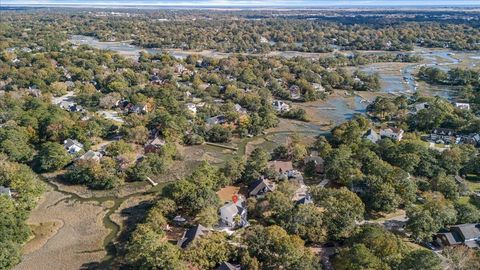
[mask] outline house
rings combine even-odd
[[[469,103],[458,103],[458,102],[454,104],[456,108],[460,109],[461,110],[470,110],[471,108]]]
[[[150,141],[144,146],[144,150],[145,154],[152,153],[158,153],[162,147],[166,144],[165,140],[164,140],[159,137],[155,137],[154,139]]]
[[[103,157],[102,153],[90,150],[89,150],[78,159],[87,160],[93,160],[99,162],[102,157]]]
[[[2,186],[0,186],[0,196],[5,196],[5,195],[11,198],[12,197],[12,193],[10,188]]]
[[[235,111],[240,114],[243,115],[247,114],[247,109],[243,108],[240,104],[236,104],[234,105],[235,107]]]
[[[290,110],[290,105],[282,101],[276,100],[275,99],[272,103],[273,108],[278,112],[286,112]]]
[[[152,84],[157,85],[161,85],[163,82],[160,78],[157,73],[155,73],[151,76],[150,80]]]
[[[455,143],[456,141],[456,133],[453,129],[441,128],[437,128],[433,129],[430,135],[430,140],[434,142],[442,143],[446,144]]]
[[[193,71],[192,71],[188,69],[182,64],[175,64],[174,67],[174,72],[178,75],[186,75],[190,76],[193,75]]]
[[[403,137],[404,131],[403,129],[397,128],[386,128],[380,130],[380,136],[389,138],[395,141],[401,141]]]
[[[443,247],[446,246],[464,245],[468,247],[475,248],[480,247],[480,223],[477,224],[472,223],[468,224],[464,224],[456,225],[450,227],[450,231],[438,233],[435,237],[436,243]]]
[[[309,156],[305,157],[304,162],[304,164],[306,164],[310,162],[313,162],[315,166],[315,172],[318,174],[323,174],[324,172],[324,160],[323,158],[319,156],[317,151],[312,151]]]
[[[309,193],[306,194],[295,202],[297,205],[306,204],[311,204],[313,203],[313,199]]]
[[[220,266],[215,269],[218,270],[241,270],[241,267],[238,265],[234,265],[227,262],[223,262]]]
[[[187,103],[186,106],[189,111],[194,115],[196,115],[197,111],[197,105],[193,103]]]
[[[184,249],[185,248],[195,240],[208,233],[210,230],[200,224],[199,224],[195,226],[185,231],[185,232],[182,237],[177,243],[179,247]]]
[[[249,186],[248,191],[249,196],[251,196],[259,198],[264,197],[266,193],[271,192],[275,190],[275,183],[271,182],[270,180],[263,178],[260,179],[254,182]]]
[[[219,116],[212,117],[207,119],[206,121],[207,125],[226,124],[225,123],[227,122],[227,118],[223,115],[217,115]]]
[[[381,138],[381,137],[374,129],[370,129],[364,134],[364,138],[372,142],[373,143],[377,143]]]
[[[219,211],[220,213],[220,219],[221,225],[232,227],[238,227],[236,226],[243,227],[248,226],[247,215],[247,211],[246,202],[244,198],[239,197],[236,202],[230,202],[221,207]]]
[[[414,113],[418,113],[420,111],[424,109],[428,109],[430,106],[428,102],[424,102],[422,103],[418,103],[414,105],[413,106],[413,111]]]
[[[312,85],[315,90],[315,91],[320,92],[325,92],[325,89],[321,83],[312,83]]]
[[[268,166],[274,170],[276,172],[281,174],[286,173],[291,170],[293,170],[293,165],[292,161],[285,161],[276,160],[268,162]]]
[[[76,140],[70,139],[68,139],[64,141],[64,148],[71,154],[75,154],[79,152],[83,149],[83,144],[82,144]]]
[[[460,138],[457,137],[457,142],[459,138],[460,140],[459,142],[463,144],[470,144],[474,146],[476,146],[480,145],[480,134],[476,133],[474,133],[469,135],[464,135],[460,136]]]
[[[301,94],[299,86],[295,85],[291,85],[293,86],[290,86],[289,91],[290,91],[290,95],[291,99],[296,100],[300,99],[301,98]]]
[[[129,103],[129,104],[125,106],[127,113],[135,113],[137,114],[146,113],[149,111],[149,107],[148,104],[137,104],[135,105],[131,103]]]

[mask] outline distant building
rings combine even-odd
[[[206,234],[211,230],[208,229],[200,224],[197,225],[185,231],[182,238],[177,242],[177,245],[181,248],[187,248],[192,242]]]
[[[161,149],[166,144],[165,140],[164,140],[157,136],[152,140],[150,141],[144,146],[144,150],[145,154],[150,153],[158,153]]]
[[[223,262],[220,266],[215,269],[218,270],[241,270],[241,267],[238,265],[234,265],[227,262]]]
[[[318,174],[323,174],[324,172],[324,163],[325,163],[323,158],[319,156],[317,151],[312,151],[309,156],[305,157],[304,162],[304,164],[306,164],[310,162],[313,162],[315,165],[315,172]]]
[[[83,144],[82,144],[76,140],[70,139],[68,139],[64,141],[64,148],[71,154],[75,154],[79,152],[83,149]]]
[[[311,204],[313,203],[313,199],[309,193],[306,194],[306,195],[297,200],[296,199],[296,203],[297,205],[306,204]]]
[[[88,151],[80,157],[80,159],[85,160],[93,160],[99,162],[103,156],[102,153],[91,150]]]
[[[239,197],[236,203],[230,202],[221,207],[219,211],[220,215],[221,225],[225,225],[231,227],[238,227],[236,226],[243,227],[248,226],[246,202],[244,198]]]
[[[370,129],[364,134],[364,138],[372,142],[373,143],[377,143],[381,138],[381,137],[374,129]]]
[[[476,248],[480,247],[480,224],[461,224],[459,225],[451,226],[449,232],[445,232],[439,233],[435,236],[437,242],[441,247],[447,246],[464,245],[471,248]]]
[[[256,181],[249,186],[248,191],[249,196],[257,197],[259,198],[263,197],[267,194],[265,193],[271,192],[275,190],[275,183],[274,183],[267,179],[262,178]]]
[[[403,137],[404,131],[403,129],[397,128],[385,128],[380,130],[380,136],[389,138],[395,141],[401,141]]]
[[[2,186],[0,186],[0,196],[6,196],[10,198],[12,197],[12,193],[10,188]]]
[[[227,118],[223,115],[217,115],[219,116],[212,117],[207,119],[206,121],[207,125],[211,125],[224,124],[227,122]]]
[[[273,108],[278,112],[285,112],[290,111],[290,105],[282,101],[276,100],[275,99],[272,103]]]
[[[459,102],[455,103],[455,107],[462,110],[470,110],[471,108],[469,103],[457,103]]]
[[[243,108],[240,104],[236,104],[234,105],[235,107],[236,112],[242,115],[247,114],[247,109]]]
[[[456,134],[455,130],[451,129],[441,128],[437,128],[433,129],[430,135],[430,140],[437,143],[448,144],[455,143],[456,141]]]
[[[186,106],[189,111],[194,115],[196,115],[197,111],[197,105],[193,103],[187,103]]]
[[[299,86],[295,85],[291,85],[293,86],[290,86],[289,91],[290,91],[290,95],[291,99],[296,100],[301,99],[301,95]]]

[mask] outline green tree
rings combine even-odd
[[[338,239],[350,236],[354,229],[357,221],[362,221],[365,209],[364,205],[359,197],[354,193],[345,188],[337,189],[332,189],[312,188],[311,192],[314,201],[316,205],[324,209],[323,214],[323,221],[327,228],[327,234],[330,239]]]
[[[407,211],[408,220],[406,229],[412,233],[412,237],[417,241],[427,240],[431,240],[433,234],[439,231],[439,230],[447,225],[454,224],[456,220],[456,212],[454,207],[451,202],[445,199],[441,193],[424,193],[425,200],[424,204],[410,207]]]
[[[218,210],[216,207],[212,206],[208,206],[200,211],[197,215],[197,223],[199,224],[203,224],[204,226],[211,227],[218,224],[219,218],[218,214]]]
[[[171,244],[165,239],[165,235],[162,233],[158,233],[153,230],[148,225],[140,224],[133,234],[131,239],[128,244],[127,249],[126,259],[129,264],[135,268],[142,269],[182,270],[187,269],[181,259],[181,253],[177,246]]]
[[[277,226],[264,227],[260,226],[253,226],[247,230],[244,237],[248,252],[250,257],[258,260],[261,269],[269,270],[278,269],[287,269],[291,270],[296,269],[303,269],[307,270],[320,269],[318,261],[308,249],[304,245],[303,241],[296,235],[288,235],[286,231]]]
[[[353,269],[364,270],[389,270],[390,268],[379,258],[372,253],[365,245],[361,244],[355,244],[350,248],[342,249],[338,255],[334,259],[332,263],[335,269],[340,270],[349,270]]]
[[[2,241],[4,240],[0,241],[0,269],[2,269],[9,270],[15,268],[13,267],[19,263],[20,263],[22,257],[20,245],[10,241]],[[2,229],[1,226],[0,229]]]
[[[221,232],[214,232],[200,238],[196,240],[189,246],[185,252],[185,259],[201,269],[211,269],[223,262],[229,261],[232,255],[233,249],[228,242],[225,233]]]
[[[443,268],[441,264],[442,261],[438,255],[431,251],[422,249],[418,249],[411,252],[404,257],[401,263],[398,268],[400,270],[415,270],[419,269],[426,270],[442,270]]]
[[[42,144],[39,152],[36,158],[39,170],[49,172],[64,168],[72,159],[72,158],[64,148],[63,146],[57,143],[51,142],[47,142]]]

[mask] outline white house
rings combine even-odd
[[[83,144],[82,144],[76,140],[70,139],[68,139],[64,141],[64,148],[71,154],[75,154],[79,152],[83,149]]]
[[[247,216],[246,200],[240,196],[236,202],[230,202],[221,207],[219,211],[220,215],[221,224],[231,227],[235,227],[237,226],[244,227],[248,225]]]
[[[186,105],[188,110],[194,115],[196,115],[197,111],[197,105],[193,103],[187,103]]]
[[[276,100],[274,100],[272,104],[273,108],[278,112],[285,112],[290,110],[290,105],[282,101]]]
[[[11,198],[12,197],[12,193],[10,188],[2,186],[0,186],[0,196],[6,195],[7,196]]]
[[[462,110],[470,110],[470,108],[471,108],[469,103],[457,103],[459,102],[455,103],[455,107]]]
[[[396,141],[401,141],[403,137],[404,131],[403,129],[397,128],[386,128],[380,130],[380,136],[382,137],[386,137]]]

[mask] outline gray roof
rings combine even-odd
[[[267,192],[273,191],[275,188],[273,183],[266,179],[259,179],[251,184],[249,187],[249,195],[251,196],[255,196],[263,194]]]
[[[297,203],[295,204],[309,204],[313,203],[313,200],[310,194],[308,194],[295,202]]]
[[[10,197],[11,196],[11,192],[10,188],[2,186],[0,186],[0,196],[4,194],[5,194]]]
[[[223,262],[218,268],[215,269],[218,270],[240,270],[240,267],[238,266],[233,265],[227,262]]]
[[[67,139],[66,141],[65,139],[64,145],[66,148],[70,148],[71,146],[76,145],[78,147],[83,148],[83,144],[82,144],[76,140],[71,139]]]
[[[220,210],[221,213],[232,217],[240,213],[241,213],[246,209],[241,205],[243,204],[243,200],[242,199],[238,199],[240,200],[236,203],[231,202],[221,207]]]
[[[81,158],[84,159],[88,159],[101,158],[102,156],[103,155],[99,152],[97,152],[90,150],[88,151],[83,155],[82,156]]]
[[[462,238],[466,241],[480,238],[480,224],[459,224],[461,225],[456,225],[451,227],[451,230],[459,233]]]
[[[178,245],[182,248],[186,248],[189,244],[199,237],[204,235],[204,234],[210,230],[200,224],[197,225],[187,230],[184,234],[182,238],[178,241]]]

